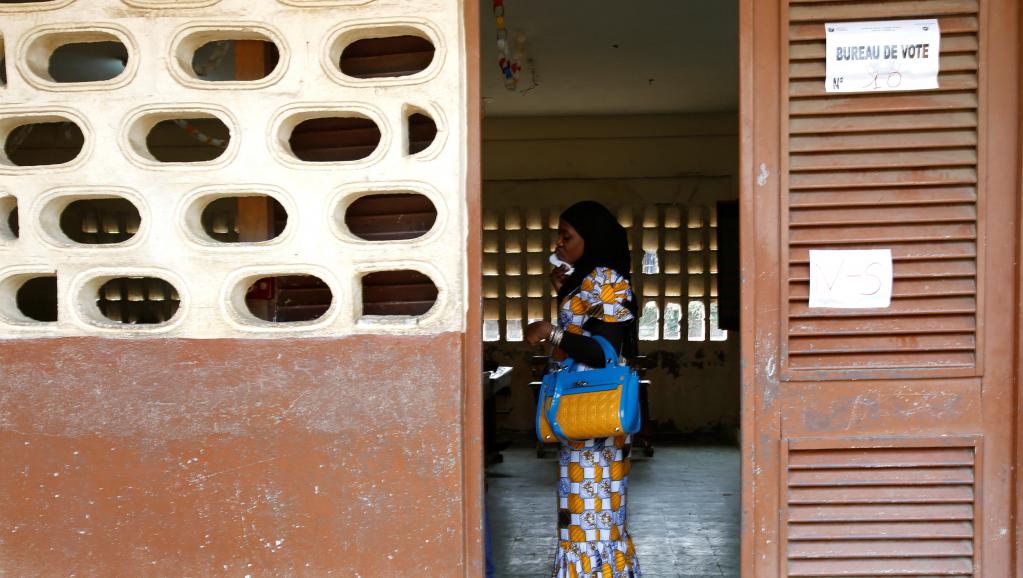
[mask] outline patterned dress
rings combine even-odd
[[[552,577],[557,578],[639,578],[641,574],[626,520],[626,498],[630,465],[630,439],[627,435],[560,444],[559,456],[558,517],[558,546]],[[588,335],[582,326],[593,317],[610,323],[632,320],[634,316],[623,304],[633,297],[629,281],[607,267],[598,267],[581,282],[578,292],[565,299],[559,312],[558,326],[569,332]],[[563,352],[554,356],[564,358]]]

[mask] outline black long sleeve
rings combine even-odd
[[[565,332],[560,343],[560,348],[566,352],[571,358],[590,367],[597,368],[605,367],[606,363],[602,349],[597,341],[591,337],[582,335]],[[584,325],[584,329],[592,335],[598,335],[607,340],[616,351],[620,351],[627,331],[635,321],[617,322],[610,323],[595,319],[590,319]]]

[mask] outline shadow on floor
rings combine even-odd
[[[644,578],[736,578],[739,574],[740,508],[740,453],[736,447],[706,445],[658,446],[654,457],[634,457],[629,488],[628,520]],[[532,448],[504,450],[504,461],[487,468],[487,502],[498,578],[537,578],[550,576],[556,544],[556,489],[557,463],[551,451],[546,459],[537,459]]]

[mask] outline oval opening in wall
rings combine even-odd
[[[117,323],[129,325],[154,325],[168,322],[174,317],[180,305],[180,298],[174,286],[163,279],[152,277],[132,277],[111,278],[99,286],[96,303],[100,312],[107,320]]]
[[[339,116],[316,117],[302,121],[293,128],[288,140],[292,153],[300,160],[308,162],[336,162],[355,161],[370,157],[380,144],[381,134],[379,127],[370,119],[359,116]]]
[[[370,273],[362,276],[362,315],[367,316],[419,316],[428,312],[437,300],[438,290],[436,286],[428,276],[416,270],[395,270]]]
[[[30,9],[49,8],[58,7],[69,3],[74,0],[1,0],[0,4],[17,5],[28,4]]]
[[[0,34],[0,87],[5,87],[7,84],[7,67],[5,46],[3,36]]]
[[[347,206],[344,216],[345,225],[352,234],[362,239],[370,241],[405,240],[421,237],[431,230],[437,219],[437,210],[432,201],[424,195],[415,193],[387,193],[385,194],[371,194],[360,197]]]
[[[138,208],[129,200],[118,197],[101,197],[75,200],[69,203],[61,210],[59,218],[60,229],[67,238],[76,243],[92,245],[122,243],[131,239],[138,232],[141,222],[141,218]]]
[[[18,238],[20,234],[20,229],[18,219],[18,210],[17,199],[13,196],[0,196],[0,240],[10,241]]]
[[[200,219],[203,232],[212,240],[224,243],[261,242],[277,238],[284,230],[288,221],[287,211],[278,200],[268,195],[253,194],[255,195],[236,195],[220,197],[206,203],[202,210]]]
[[[63,84],[70,83],[101,82],[112,80],[122,75],[128,66],[130,55],[128,49],[122,41],[113,34],[99,31],[89,32],[55,33],[42,36],[33,41],[28,50],[27,59],[28,68],[33,74],[41,79]]]
[[[195,33],[185,38],[180,45],[178,52],[182,67],[194,79],[207,82],[255,81],[265,78],[275,71],[280,62],[280,51],[277,45],[264,35],[253,32],[217,32],[212,31]]]
[[[276,323],[297,323],[314,321],[322,317],[330,308],[333,302],[333,295],[329,286],[316,276],[303,274],[264,277],[250,281],[245,293],[245,303],[250,314],[261,320]]]
[[[177,118],[163,118],[153,124],[145,135],[145,151],[137,150],[141,156],[160,162],[171,163],[196,163],[216,160],[224,154],[231,140],[231,131],[225,123],[215,116],[203,113],[188,113],[188,115]]]
[[[10,119],[3,123],[7,127],[4,143],[4,153],[3,164],[22,167],[58,165],[73,161],[81,153],[85,143],[85,137],[80,127],[75,123],[61,118],[48,116],[35,122],[30,119]]]
[[[364,38],[347,44],[341,52],[339,66],[342,73],[351,77],[364,79],[401,77],[416,74],[429,67],[435,57],[435,48],[431,41],[426,38],[412,34],[405,34],[374,38]]]
[[[437,126],[433,119],[422,113],[416,112],[409,115],[407,119],[408,125],[408,155],[414,155],[428,148],[434,141],[438,132]]]
[[[57,280],[56,274],[28,277],[16,291],[16,305],[20,313],[30,320],[42,322],[57,322],[58,303]]]

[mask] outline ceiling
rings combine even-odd
[[[529,69],[522,71],[515,91],[506,90],[498,63],[497,30],[491,0],[481,0],[482,88],[486,116],[524,116],[675,113],[737,110],[738,97],[738,0],[505,0],[505,19],[512,51],[520,32],[524,37],[525,61],[534,60],[537,85],[528,91],[533,79]]]

